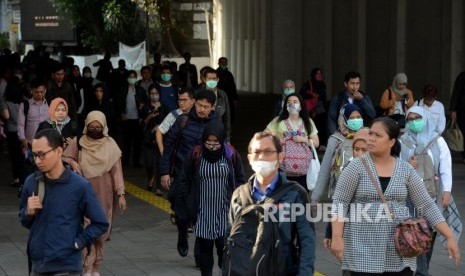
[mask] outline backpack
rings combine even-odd
[[[312,161],[313,157],[312,151],[306,143],[295,142],[293,139],[293,136],[298,135],[302,132],[302,125],[299,125],[299,129],[295,135],[288,120],[284,120],[290,135],[285,138],[285,142],[283,147],[283,151],[285,155],[282,164],[282,168],[288,177],[296,177],[306,175],[311,161]]]
[[[330,179],[328,191],[328,197],[332,199],[336,186],[337,182],[341,173],[343,169],[349,162],[352,157],[353,151],[352,145],[354,140],[343,137],[339,134],[333,134],[332,137],[337,139],[338,141],[336,145],[334,153],[331,162]]]
[[[417,164],[416,171],[422,180],[428,192],[431,197],[436,197],[439,190],[439,177],[438,179],[439,171],[439,160],[437,160],[440,155],[440,152],[437,141],[438,137],[429,142],[429,144],[420,152],[414,151],[413,156],[415,157]],[[408,141],[401,139],[401,140],[408,148],[413,149],[413,145]],[[428,149],[431,149],[433,155],[435,159],[434,161],[428,153]]]
[[[232,224],[230,234],[227,241],[223,255],[223,275],[232,276],[246,276],[250,275],[265,276],[274,276],[287,275],[286,266],[286,262],[280,248],[281,239],[279,228],[279,222],[274,222],[270,220],[265,221],[265,211],[270,205],[275,203],[298,184],[293,183],[288,185],[282,185],[279,189],[275,191],[271,197],[267,197],[264,201],[255,204],[251,196],[251,184],[242,185],[238,189],[242,210],[235,218]]]

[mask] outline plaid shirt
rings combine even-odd
[[[395,226],[405,218],[410,217],[408,209],[405,204],[408,195],[415,207],[420,210],[429,224],[433,226],[440,222],[444,219],[432,198],[428,194],[421,179],[412,167],[402,160],[397,159],[394,171],[384,195],[395,217],[393,220],[387,219],[387,212],[381,213],[385,216],[377,221],[376,220],[379,209],[382,205],[382,201],[372,183],[368,174],[358,157],[349,163],[342,173],[337,184],[333,200],[332,215],[342,214],[346,215],[355,210],[353,202],[357,204],[357,210],[364,210],[373,221],[369,221],[363,217],[356,221],[352,219],[344,224],[344,258],[341,269],[359,272],[370,273],[397,272],[409,267],[414,271],[416,267],[416,258],[403,258],[396,252],[394,240]],[[372,159],[367,155],[366,159],[376,179],[378,176]],[[380,185],[378,180],[376,185]]]

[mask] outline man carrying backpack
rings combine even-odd
[[[223,275],[264,275],[268,276],[277,275],[313,275],[314,271],[315,251],[315,234],[313,224],[306,219],[308,197],[306,192],[298,183],[287,180],[284,174],[279,172],[279,164],[283,161],[284,155],[279,139],[269,133],[259,132],[254,135],[248,147],[248,160],[255,173],[248,182],[236,189],[233,193],[230,210],[230,223],[226,235],[227,239],[223,259]],[[283,208],[290,208],[291,212],[287,219],[277,214]],[[293,208],[299,206],[304,208],[303,212],[292,212]],[[272,209],[279,210],[273,214]]]
[[[400,137],[401,145],[401,159],[408,161],[421,177],[427,190],[430,195],[436,202],[457,239],[460,234],[462,228],[458,212],[456,208],[451,195],[452,183],[452,163],[450,151],[445,141],[436,131],[436,126],[429,121],[428,111],[422,107],[418,106],[413,106],[407,112],[406,120],[407,132]],[[427,254],[417,257],[417,269],[415,273],[416,276],[428,276],[429,265],[437,232],[433,232],[433,238],[429,252]],[[421,210],[415,210],[417,215],[421,215]]]

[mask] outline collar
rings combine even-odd
[[[46,104],[47,103],[45,98],[41,101],[36,101],[32,98],[31,97],[32,103],[33,104],[39,105]]]
[[[271,194],[275,189],[277,185],[279,178],[280,174],[278,173],[277,173],[265,190],[265,194],[263,194],[256,177],[253,178],[252,195],[253,199],[256,200],[261,201],[270,196]]]

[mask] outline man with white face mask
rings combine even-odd
[[[271,198],[275,200],[271,203],[277,206],[279,210],[274,215],[275,221],[271,217],[268,223],[278,223],[280,238],[278,250],[282,253],[276,263],[286,263],[284,275],[313,275],[315,256],[315,235],[313,223],[306,219],[307,209],[299,210],[304,212],[293,212],[293,207],[304,206],[308,201],[308,196],[305,190],[296,182],[287,180],[285,175],[279,169],[279,164],[285,159],[281,144],[278,138],[267,132],[260,132],[255,134],[249,144],[247,157],[251,166],[255,173],[248,182],[242,185],[235,190],[232,197],[230,210],[230,227],[236,219],[241,219],[241,212],[253,204],[269,203]],[[236,268],[233,260],[238,256],[231,256],[235,253],[231,249],[227,258],[223,260],[225,270],[228,266],[233,272]],[[230,243],[235,244],[236,236],[229,226],[226,236],[228,239],[228,247]],[[287,219],[280,216],[281,206],[290,206],[290,215],[287,215]],[[294,258],[296,251],[297,245],[300,252],[298,261]],[[250,195],[247,201],[242,200],[244,194]]]

